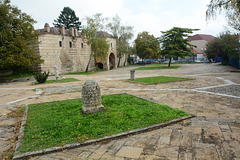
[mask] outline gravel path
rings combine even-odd
[[[231,86],[218,87],[211,89],[206,90],[208,91],[218,93],[226,94],[235,96],[239,96],[240,98],[240,85],[229,85]]]

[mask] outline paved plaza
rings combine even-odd
[[[168,105],[173,108],[183,110],[188,113],[196,115],[194,118],[169,126],[159,129],[103,143],[89,145],[82,147],[44,155],[31,158],[35,160],[53,160],[57,159],[61,160],[96,159],[104,160],[105,159],[121,160],[128,159],[165,159],[175,160],[179,159],[184,160],[188,159],[227,160],[240,160],[240,73],[231,72],[234,68],[217,64],[184,64],[177,69],[153,70],[137,70],[135,73],[136,78],[141,77],[164,76],[171,76],[191,78],[194,80],[149,85],[129,82],[130,76],[130,70],[138,67],[128,67],[120,68],[92,75],[63,75],[68,78],[72,77],[81,80],[77,82],[32,85],[32,81],[24,82],[4,83],[0,85],[0,155],[14,144],[9,140],[16,135],[14,125],[17,121],[17,118],[5,116],[20,106],[28,104],[43,102],[49,102],[57,100],[61,100],[81,98],[81,92],[77,86],[82,86],[87,79],[91,78],[97,81],[101,88],[102,95],[106,95],[120,93],[127,93]]]

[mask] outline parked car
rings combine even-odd
[[[206,59],[205,60],[201,60],[202,63],[209,63],[213,61]]]
[[[169,63],[169,60],[167,60],[162,63]],[[175,60],[171,60],[171,63],[175,63]]]
[[[150,62],[152,63],[160,63],[158,61],[154,60],[152,61]]]
[[[144,65],[146,63],[143,61],[139,60],[136,64],[140,65]]]
[[[200,63],[203,61],[197,60],[196,60],[193,62]]]
[[[160,63],[162,63],[166,60],[164,59],[159,59],[158,62]]]
[[[156,63],[160,63],[158,61],[150,59],[151,60],[147,60],[146,63],[147,64]]]

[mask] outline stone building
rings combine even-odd
[[[77,72],[81,72],[85,71],[87,64],[88,64],[91,52],[91,49],[89,45],[87,45],[86,40],[77,29],[74,28],[66,29],[63,27],[58,28],[54,27],[50,27],[46,22],[44,29],[37,30],[39,31],[39,35],[38,39],[39,43],[36,48],[36,54],[40,55],[43,60],[44,58],[44,63],[39,66],[41,71],[48,71],[52,74],[54,74],[54,66],[57,66],[60,74]],[[117,60],[116,41],[111,35],[105,32],[98,32],[98,34],[104,34],[107,38],[108,44],[109,42],[110,48],[107,57],[103,57],[96,59],[92,58],[89,66],[89,70],[93,70],[98,68],[100,69],[104,69],[108,70],[112,69],[117,68]],[[119,63],[123,65],[123,62]]]

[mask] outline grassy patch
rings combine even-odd
[[[178,66],[173,64],[172,63],[170,67],[168,67],[168,64],[152,64],[148,65],[145,66],[141,67],[140,67],[134,70],[152,70],[167,69],[176,69],[180,67],[181,66]]]
[[[107,71],[105,70],[94,70],[90,71],[86,72],[88,73],[84,72],[80,72],[70,73],[64,74],[67,75],[88,75],[97,73]]]
[[[80,81],[78,79],[72,78],[64,78],[57,81],[55,80],[48,80],[44,83],[40,83],[36,81],[36,82],[33,83],[36,84],[40,84],[53,83],[60,83],[67,82]]]
[[[131,67],[135,67],[142,66],[144,65],[134,64],[136,65],[132,65],[120,66],[116,68],[118,68]]]
[[[21,148],[21,152],[33,151],[55,146],[59,146],[76,142],[83,142],[90,139],[94,139],[143,127],[168,121],[177,118],[190,115],[182,111],[173,109],[165,105],[161,105],[151,102],[126,94],[122,94],[118,95],[102,96],[102,103],[105,107],[105,112],[98,113],[87,115],[83,115],[81,111],[82,103],[81,99],[61,101],[57,101],[49,103],[44,103],[32,105],[29,105],[29,110],[26,127],[25,127],[23,140]]]
[[[161,76],[157,76],[159,77],[152,77],[138,78],[134,80],[130,80],[132,81],[142,83],[152,84],[157,83],[173,82],[177,81],[190,80],[192,79],[188,78],[174,77]]]
[[[14,73],[11,75],[5,76],[1,76],[0,79],[1,81],[10,80],[21,78],[32,77],[35,75],[32,73]]]

